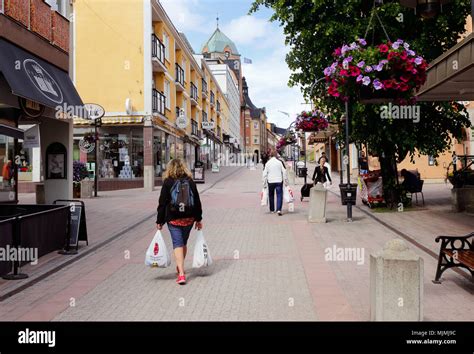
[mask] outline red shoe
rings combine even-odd
[[[176,281],[177,284],[182,285],[186,284],[186,279],[185,275],[179,275],[177,280]]]

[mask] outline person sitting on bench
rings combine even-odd
[[[410,192],[414,191],[418,189],[420,183],[418,178],[414,173],[410,172],[405,169],[401,169],[401,176],[405,179],[402,183],[402,185],[406,191]]]

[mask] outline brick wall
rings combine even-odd
[[[52,40],[51,7],[42,0],[30,0],[30,29],[35,32],[39,34],[46,39],[51,42]],[[26,0],[23,2],[27,2]]]
[[[5,6],[5,14],[19,22],[24,25],[28,27],[29,25],[29,14],[30,16],[29,1],[27,0],[5,0],[4,4]]]
[[[65,18],[55,11],[51,11],[52,33],[52,43],[67,52],[69,51],[69,21]]]
[[[52,44],[68,53],[69,47],[69,21],[51,8],[44,0],[4,0],[4,14],[24,26],[31,31],[36,33]],[[0,0],[0,5],[2,1]]]

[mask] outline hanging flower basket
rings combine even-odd
[[[296,142],[296,138],[294,134],[290,133],[287,134],[279,140],[276,146],[277,151],[279,152],[283,150],[285,146],[294,144]]]
[[[304,111],[297,117],[295,126],[297,130],[301,130],[305,132],[316,132],[328,129],[329,124],[327,115],[318,110],[313,111]]]
[[[337,48],[333,54],[335,61],[323,71],[328,85],[327,92],[330,96],[347,101],[351,96],[365,103],[375,103],[393,101],[399,104],[409,104],[415,102],[415,94],[426,81],[426,71],[428,64],[423,58],[410,48],[409,44],[400,39],[392,43],[387,41],[377,46],[367,46],[365,39],[358,39],[357,42]]]
[[[95,134],[88,132],[90,133],[85,133],[82,139],[86,142],[92,145],[93,144],[96,142],[96,138]]]

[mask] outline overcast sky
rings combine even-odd
[[[196,53],[200,52],[202,46],[212,34],[216,28],[216,17],[219,12],[220,23],[219,27],[236,45],[242,57],[243,73],[247,80],[249,87],[249,94],[254,104],[258,107],[266,107],[269,121],[275,123],[279,126],[285,128],[294,120],[298,112],[306,108],[300,89],[296,87],[292,88],[288,86],[290,71],[285,61],[285,57],[289,50],[285,45],[283,31],[277,23],[272,23],[268,21],[272,13],[269,9],[264,9],[251,16],[247,15],[253,0],[160,0],[169,16],[179,31],[184,32]],[[253,60],[253,64],[243,64],[243,57]],[[288,112],[292,118],[289,118],[278,111]]]

